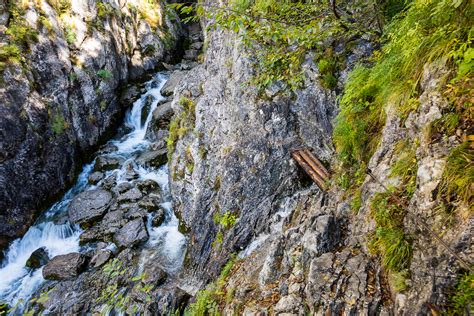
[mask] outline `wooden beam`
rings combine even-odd
[[[301,151],[301,155],[306,161],[323,179],[328,180],[330,176],[329,172],[327,170],[319,161],[309,150],[305,149]]]
[[[326,190],[326,183],[324,179],[317,173],[311,167],[305,160],[301,155],[301,151],[295,151],[291,153],[291,155],[295,161],[299,162],[298,163],[312,179],[322,190]]]

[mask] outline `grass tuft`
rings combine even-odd
[[[471,208],[470,211],[472,213],[472,203],[474,188],[474,150],[469,142],[466,142],[454,148],[453,148],[448,157],[441,181],[438,187],[438,197],[449,203],[462,203]]]

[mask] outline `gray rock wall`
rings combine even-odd
[[[413,239],[413,254],[405,291],[394,290],[378,258],[368,250],[367,243],[375,226],[368,207],[374,194],[385,190],[368,175],[362,187],[362,206],[356,214],[348,206],[352,197],[343,194],[337,187],[324,194],[304,177],[290,158],[290,149],[309,145],[323,162],[330,164],[334,156],[331,137],[333,119],[337,111],[336,95],[322,88],[318,82],[318,72],[310,57],[305,64],[306,86],[292,98],[283,95],[278,83],[260,95],[247,84],[253,73],[251,56],[245,53],[236,38],[226,33],[213,32],[207,35],[208,48],[204,63],[186,74],[176,89],[172,105],[177,117],[183,110],[183,96],[195,103],[195,120],[189,118],[179,136],[169,165],[175,208],[188,228],[190,242],[179,286],[193,295],[218,276],[221,269],[232,253],[243,255],[224,285],[225,297],[220,302],[225,314],[261,315],[274,314],[297,315],[318,314],[404,314],[409,315],[435,313],[446,305],[449,294],[462,267],[445,248],[408,216],[405,221],[405,229]],[[419,145],[416,151],[417,164],[416,189],[410,204],[410,212],[423,219],[436,231],[443,232],[443,239],[467,260],[473,258],[471,219],[457,219],[450,227],[441,226],[436,209],[436,191],[448,153],[459,141],[454,137],[427,142],[424,135],[429,124],[439,117],[448,103],[440,91],[440,81],[445,71],[443,65],[427,65],[421,85],[420,108],[404,121],[387,105],[387,119],[379,148],[370,161],[369,166],[377,178],[388,185],[401,181],[389,177],[391,167],[398,158],[395,149],[397,142],[404,139]],[[356,47],[347,67],[371,49],[365,45]],[[235,225],[227,225],[220,220],[224,214],[235,214]]]
[[[174,17],[168,16],[163,4],[157,1],[153,6],[147,1],[112,0],[103,2],[88,0],[70,1],[70,7],[60,12],[51,5],[59,1],[27,1],[22,17],[27,24],[38,31],[38,39],[28,44],[30,52],[22,51],[23,63],[7,64],[1,74],[0,95],[0,206],[0,250],[12,239],[24,233],[40,210],[71,183],[88,154],[99,143],[108,137],[128,104],[120,104],[118,97],[120,93],[119,88],[130,80],[138,79],[148,71],[160,66],[162,61],[171,61],[176,42],[180,35],[180,29]],[[12,22],[8,17],[7,5],[2,1],[0,5],[0,41],[7,42],[9,37],[5,32]],[[46,18],[48,25],[41,23]]]

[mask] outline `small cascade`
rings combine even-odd
[[[181,267],[186,241],[185,236],[180,233],[178,229],[179,222],[172,210],[171,199],[168,183],[169,174],[166,165],[158,168],[138,165],[135,161],[138,156],[149,149],[150,143],[145,137],[148,126],[152,119],[152,113],[160,103],[165,99],[160,92],[167,79],[166,74],[158,73],[151,81],[146,84],[146,91],[133,105],[126,115],[124,124],[131,132],[118,139],[109,140],[108,145],[115,146],[116,150],[106,155],[120,158],[121,164],[116,168],[106,172],[106,177],[114,175],[116,183],[130,182],[126,175],[132,167],[134,173],[138,174],[139,180],[154,180],[160,187],[163,195],[161,206],[165,211],[165,221],[158,227],[152,227],[152,221],[151,214],[148,218],[146,227],[150,236],[142,250],[141,263],[156,257],[163,261],[163,268],[169,273],[175,272]],[[25,303],[45,281],[42,275],[42,268],[34,270],[25,267],[25,263],[34,251],[41,247],[45,248],[49,258],[59,255],[74,252],[83,252],[87,249],[79,245],[79,237],[83,231],[78,225],[71,224],[68,219],[67,210],[72,199],[78,194],[98,187],[88,183],[88,177],[93,173],[94,163],[85,165],[76,183],[60,200],[42,214],[35,225],[31,227],[23,237],[14,241],[7,250],[3,261],[0,267],[0,301],[16,307],[15,314],[20,314],[24,311]]]

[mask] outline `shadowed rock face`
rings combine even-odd
[[[40,15],[40,8],[31,7],[25,10],[24,20],[39,32],[38,41],[30,44],[31,52],[25,55],[26,64],[9,64],[1,74],[0,105],[0,197],[0,249],[7,245],[9,241],[23,234],[34,220],[39,211],[48,204],[74,180],[77,171],[95,146],[110,136],[128,103],[122,105],[119,101],[119,87],[131,80],[136,79],[160,65],[162,61],[169,61],[173,51],[173,40],[165,45],[153,27],[130,11],[128,6],[113,0],[108,4],[122,13],[99,17],[95,1],[78,0],[72,2],[70,12],[75,22],[75,38],[66,40],[66,32],[54,8],[46,1],[41,1],[41,15],[45,16],[51,24],[51,30],[38,26],[37,20]],[[163,14],[162,30],[167,33],[167,38],[176,40],[182,34],[178,25]],[[0,1],[0,27],[8,26],[8,12],[4,1]],[[91,27],[85,22],[91,19],[98,22]],[[123,100],[131,100],[127,93]],[[0,43],[6,39],[0,36]]]

